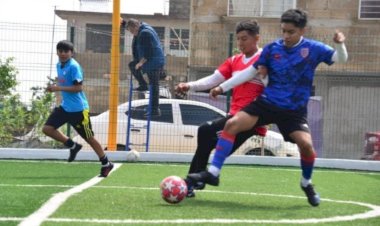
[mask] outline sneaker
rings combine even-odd
[[[187,178],[191,180],[193,184],[200,182],[201,182],[215,186],[218,186],[219,184],[219,177],[217,177],[211,174],[211,173],[207,171],[203,171],[199,173],[196,173],[188,174]]]
[[[320,198],[319,194],[315,192],[315,191],[312,184],[310,184],[306,187],[304,187],[301,185],[302,190],[304,191],[306,196],[307,196],[309,204],[313,206],[318,206],[320,203]]]
[[[148,91],[148,87],[146,86],[140,86],[138,87],[133,89],[133,90],[138,91]]]
[[[103,177],[107,177],[108,175],[111,171],[113,169],[114,165],[113,163],[109,161],[107,165],[101,167],[100,175],[98,176]]]
[[[74,148],[70,149],[70,154],[68,160],[68,162],[71,162],[75,160],[77,153],[81,150],[82,146],[81,144],[77,143],[76,142]]]
[[[192,198],[195,197],[194,187],[190,179],[187,178],[183,180],[186,182],[187,188],[187,193],[186,197],[188,198]]]

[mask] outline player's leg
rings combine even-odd
[[[296,143],[300,151],[301,159],[301,168],[302,172],[301,185],[302,190],[303,190],[308,198],[309,203],[313,206],[318,206],[320,202],[320,197],[315,191],[313,186],[311,182],[314,165],[316,154],[313,147],[312,143],[312,139],[310,134],[311,133],[299,130],[293,132],[289,135]]]
[[[94,134],[92,128],[88,110],[84,110],[83,112],[79,112],[72,116],[70,120],[70,123],[73,127],[83,139],[85,139],[87,143],[91,146],[97,155],[102,165],[101,169],[100,176],[105,177],[107,177],[109,173],[113,168],[113,162],[109,161],[107,156],[104,151],[100,143],[95,139]],[[78,152],[72,152],[70,156],[70,158],[74,160]]]
[[[291,142],[296,143],[299,149],[301,158],[300,158],[302,174],[301,181],[301,188],[305,193],[308,199],[309,203],[313,206],[318,206],[320,202],[319,195],[315,192],[311,181],[316,155],[312,144],[312,140],[309,127],[307,121],[306,109],[298,111],[293,111],[281,112],[281,116],[277,118],[277,122],[276,123],[285,140]]]
[[[215,147],[218,138],[218,134],[222,131],[226,122],[230,117],[222,118],[210,122],[206,122],[201,125],[198,129],[197,140],[197,147],[194,155],[188,172],[189,174],[193,173],[197,173],[206,170],[210,154]],[[194,183],[190,180],[186,178],[185,180],[187,184],[188,188],[188,192],[187,197],[195,197],[194,189],[204,189],[206,183],[200,182]]]
[[[258,117],[249,114],[243,111],[240,111],[233,117],[227,121],[225,126],[220,136],[216,145],[216,150],[210,166],[208,171],[215,176],[219,176],[220,171],[224,163],[225,159],[229,156],[232,151],[234,144],[236,136],[239,132],[247,131],[254,127],[258,119]]]
[[[42,132],[46,135],[60,142],[61,142],[72,151],[80,150],[82,146],[78,144],[73,142],[70,138],[65,135],[60,131],[58,129],[68,121],[70,117],[68,112],[65,112],[62,107],[56,107],[50,115],[42,129]]]
[[[218,138],[218,134],[222,131],[228,118],[222,118],[210,122],[206,122],[201,125],[198,129],[197,142],[197,147],[189,169],[189,173],[195,173],[200,172],[206,170],[209,157],[212,151],[215,147]]]
[[[227,121],[225,126],[217,142],[216,147],[215,153],[208,171],[204,171],[197,173],[189,174],[187,177],[193,181],[201,181],[211,185],[217,186],[219,183],[219,174],[225,160],[230,154],[232,150],[234,143],[236,135],[242,131],[246,131],[252,128],[256,123],[259,117],[253,116],[243,111],[237,112],[237,114]]]

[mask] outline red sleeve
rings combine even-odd
[[[229,58],[223,63],[218,67],[218,71],[222,74],[225,79],[226,80],[232,77],[232,59],[234,57],[232,57],[230,58]]]

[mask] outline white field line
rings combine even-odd
[[[281,166],[272,166],[262,167],[258,166],[254,167],[250,167],[247,165],[240,166],[236,166],[224,165],[225,168],[235,169],[254,170],[260,170],[277,171],[300,172],[300,169],[288,169]],[[315,168],[314,171],[316,173],[326,173],[349,174],[372,175],[379,175],[380,177],[380,172],[375,172],[356,170],[345,170],[327,169],[319,170],[319,168]],[[44,161],[38,160],[16,160],[0,159],[0,162],[11,162],[34,163],[51,163],[68,164],[67,161],[60,161],[48,160]],[[190,164],[179,164],[169,163],[165,164],[159,163],[127,163],[130,164],[136,164],[150,166],[168,167],[168,165],[178,167],[188,168]],[[69,164],[84,164],[82,163],[91,164],[98,164],[98,162],[90,161],[83,161],[81,162],[79,161],[70,163]]]
[[[331,202],[350,205],[357,205],[365,207],[371,210],[362,213],[344,216],[336,216],[325,218],[295,219],[280,219],[276,220],[264,219],[190,219],[158,219],[144,220],[126,219],[122,220],[106,219],[84,219],[62,218],[49,218],[46,215],[38,217],[44,217],[44,221],[53,222],[64,222],[87,223],[119,224],[178,224],[182,223],[193,224],[202,224],[206,223],[219,224],[306,224],[325,223],[334,222],[351,221],[379,217],[380,215],[380,206],[367,203],[350,201],[327,199],[321,199],[325,202]],[[266,196],[284,198],[288,198],[305,199],[305,196],[284,195],[264,193],[242,192],[235,192],[211,190],[203,190],[197,192],[243,195]],[[115,186],[93,186],[93,188],[131,189],[157,190],[160,188],[145,187]],[[23,218],[8,218],[2,217],[0,221],[19,221]],[[31,223],[24,225],[37,225]],[[36,185],[40,187],[44,185]],[[24,221],[30,217],[24,219]]]
[[[45,220],[51,222],[64,222],[87,223],[117,224],[186,224],[203,224],[207,223],[218,224],[305,224],[328,223],[347,221],[351,221],[379,217],[380,215],[380,206],[361,202],[347,201],[327,199],[322,199],[322,201],[353,205],[357,205],[369,208],[369,211],[362,213],[344,216],[336,216],[325,218],[296,219],[280,219],[276,220],[250,219],[183,219],[156,219],[146,220],[126,219],[122,220],[104,219],[82,219],[60,218],[50,218]],[[259,196],[272,196],[286,198],[290,198],[305,199],[305,197],[289,195],[263,194],[259,193],[241,192],[210,191],[201,191],[204,192],[208,192],[228,194],[254,195]],[[152,188],[128,187],[131,189],[141,189],[152,190]],[[97,186],[100,187],[107,187],[105,186]]]
[[[57,193],[45,203],[36,211],[24,219],[18,226],[38,226],[48,218],[52,214],[71,196],[82,191],[91,187],[98,183],[105,178],[97,176],[88,181],[72,188],[64,192]],[[110,174],[121,166],[121,164],[115,164],[114,169],[110,173]]]

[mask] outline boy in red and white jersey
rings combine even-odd
[[[193,82],[181,83],[176,87],[176,92],[198,91],[202,91],[211,89],[210,96],[215,97],[223,92],[221,90],[229,90],[234,85],[229,81],[241,71],[252,65],[259,58],[261,51],[258,46],[259,36],[259,26],[256,20],[240,21],[236,27],[237,44],[241,52],[229,58],[222,64],[218,68],[213,74]],[[198,132],[198,142],[196,151],[190,166],[189,173],[194,173],[206,170],[207,165],[210,154],[215,147],[217,142],[218,136],[223,129],[226,121],[261,94],[265,85],[265,81],[255,77],[253,79],[235,87],[232,92],[232,100],[230,110],[227,117],[212,121],[206,122],[199,127]],[[232,153],[249,138],[255,135],[265,136],[267,130],[266,127],[255,127],[237,135],[235,141]],[[186,180],[188,187],[188,197],[195,197],[194,189],[204,189],[204,183],[192,184],[190,180]],[[267,74],[263,68],[260,73]],[[212,89],[217,87],[222,89]]]

